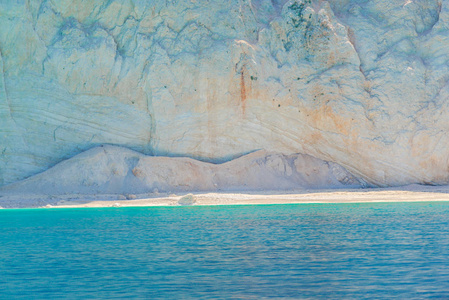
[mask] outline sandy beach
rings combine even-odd
[[[449,201],[449,186],[442,186],[407,185],[403,187],[383,188],[323,190],[277,191],[272,191],[209,193],[202,192],[185,194],[160,194],[156,193],[136,195],[132,194],[122,195],[88,195],[72,194],[52,196],[53,195],[19,194],[5,195],[0,198],[0,206],[5,209],[10,208],[68,208],[91,207],[129,207],[162,206],[209,205],[243,205],[266,204],[336,203],[396,202],[445,201]]]

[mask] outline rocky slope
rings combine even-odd
[[[357,177],[373,185],[385,186],[412,183],[448,184],[449,148],[449,84],[449,1],[435,0],[328,0],[195,0],[187,1],[165,0],[143,1],[20,0],[0,2],[0,185],[11,183],[43,171],[61,161],[93,147],[105,143],[124,146],[146,154],[189,157],[217,163],[227,161],[258,149],[288,154],[302,153],[340,164]]]
[[[0,189],[0,198],[11,194],[32,195],[43,195],[51,193],[52,195],[75,194],[114,194],[118,195],[135,194],[161,193],[200,191],[250,191],[273,190],[289,190],[305,188],[360,188],[364,183],[360,182],[339,165],[317,159],[307,155],[295,154],[287,156],[263,151],[258,151],[222,164],[214,164],[202,162],[188,158],[178,158],[146,156],[134,151],[124,148],[105,145],[89,150],[62,162],[44,172]]]

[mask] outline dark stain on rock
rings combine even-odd
[[[245,80],[245,76],[244,72],[245,70],[243,67],[240,73],[240,93],[242,110],[243,114],[245,114],[246,106],[247,93],[246,89]]]

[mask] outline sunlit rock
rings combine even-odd
[[[43,171],[61,161],[100,144],[120,145],[147,154],[190,157],[212,162],[223,162],[258,149],[287,154],[300,153],[337,163],[362,180],[380,186],[413,183],[448,184],[449,72],[449,2],[440,0],[400,1],[319,0],[185,1],[70,1],[17,1],[2,1],[0,7],[0,185],[11,183]],[[271,168],[283,168],[278,162],[272,161]],[[124,170],[116,168],[118,176]]]

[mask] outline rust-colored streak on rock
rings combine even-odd
[[[246,106],[246,102],[247,96],[246,91],[244,70],[243,68],[241,72],[240,83],[240,94],[242,110],[243,114],[245,114]]]
[[[351,121],[334,113],[332,108],[325,103],[317,109],[309,112],[310,116],[308,120],[318,128],[325,131],[337,133],[347,136],[349,135],[351,127]]]

